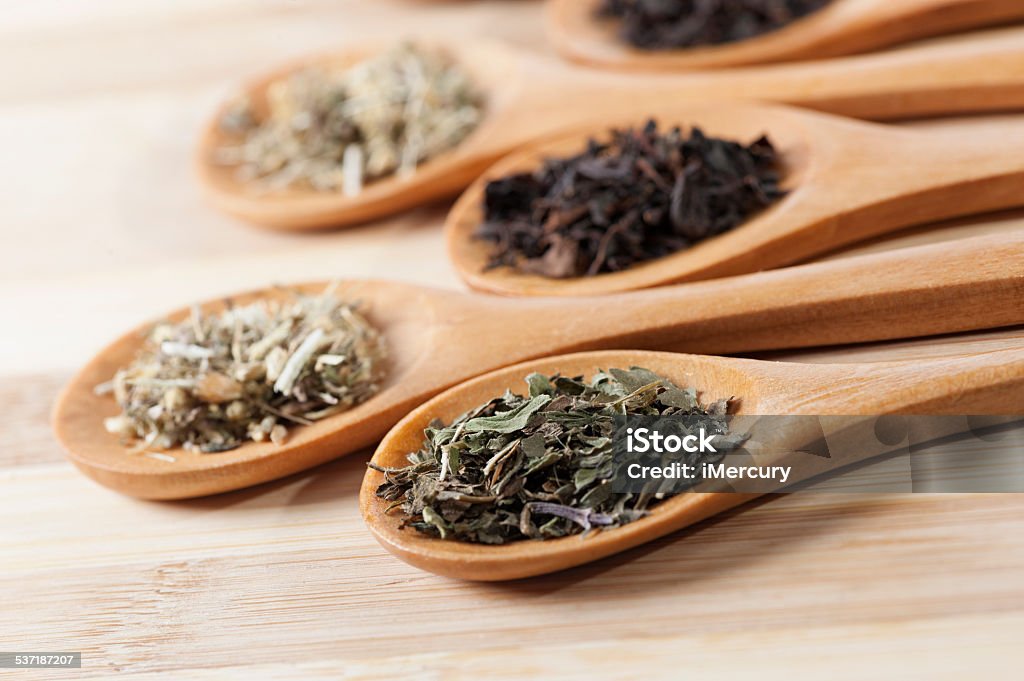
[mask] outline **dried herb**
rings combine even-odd
[[[97,387],[97,393],[112,392],[123,413],[104,422],[108,431],[138,444],[139,449],[168,449],[178,446],[205,453],[230,450],[249,440],[283,443],[290,425],[307,424],[350,408],[376,393],[384,370],[385,349],[382,337],[357,310],[357,305],[339,300],[331,288],[319,295],[290,294],[286,301],[264,301],[228,309],[218,314],[203,315],[197,307],[183,323],[161,323],[154,328],[130,366],[119,370],[110,382]]]
[[[614,369],[596,374],[591,381],[557,375],[548,377],[535,373],[526,378],[530,390],[526,397],[509,392],[459,417],[449,426],[434,421],[426,431],[422,448],[408,456],[409,466],[401,468],[370,467],[385,473],[385,481],[375,493],[405,512],[404,524],[433,537],[496,545],[526,539],[548,539],[621,526],[640,518],[661,498],[655,493],[621,494],[611,491],[610,479],[614,472],[613,439],[616,416],[692,416],[710,431],[726,433],[727,399],[702,408],[693,389],[681,388],[648,370],[635,367],[629,370]]]
[[[584,151],[572,157],[547,159],[536,172],[511,175],[491,182],[486,187],[483,221],[475,235],[495,245],[488,267],[506,266],[551,278],[581,277],[617,271],[688,248],[701,240],[728,231],[785,194],[779,187],[778,158],[773,146],[765,136],[746,146],[736,142],[705,136],[699,128],[692,128],[687,136],[678,127],[661,134],[654,120],[642,128],[612,130],[607,143],[591,139]]]
[[[721,44],[743,40],[776,30],[827,5],[832,0],[604,0],[598,11],[599,16],[616,18],[621,21],[620,34],[625,41],[639,48],[655,50]]]
[[[286,79],[272,83],[267,89],[266,114],[262,118],[248,98],[239,99],[221,119],[221,129],[239,139],[239,143],[218,150],[217,159],[220,163],[239,166],[238,178],[270,190],[297,185],[324,191],[342,190],[347,196],[360,193],[364,181],[396,173],[401,176],[411,174],[420,163],[458,144],[476,127],[482,116],[482,97],[463,69],[439,52],[404,44],[342,71],[313,68],[298,71]]]

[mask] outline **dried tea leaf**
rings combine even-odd
[[[118,371],[110,383],[97,387],[99,392],[112,392],[123,413],[104,422],[107,430],[127,441],[139,441],[145,448],[164,449],[180,446],[200,452],[218,452],[233,449],[248,440],[284,443],[289,425],[310,423],[354,406],[377,392],[384,369],[385,347],[381,336],[357,310],[358,305],[340,300],[330,289],[315,296],[294,293],[285,301],[263,301],[205,316],[197,310],[183,323],[157,325],[130,365]]]
[[[778,29],[826,6],[832,0],[604,0],[598,9],[598,16],[612,17],[621,21],[619,34],[624,40],[637,47],[654,50],[722,44],[746,39]]]
[[[538,373],[532,373],[526,379],[529,386],[529,391],[530,397],[535,397],[539,395],[550,395],[554,390],[554,386],[548,378]]]
[[[229,109],[221,121],[221,129],[234,138],[232,145],[217,150],[217,162],[238,167],[238,178],[268,191],[296,185],[320,191],[340,191],[349,196],[359,194],[366,181],[393,174],[409,175],[417,165],[457,145],[479,124],[483,114],[483,97],[464,70],[443,53],[406,43],[345,69],[307,68],[267,87],[266,116],[258,117],[252,103],[243,99]]]
[[[598,373],[588,382],[579,377],[528,375],[529,396],[508,393],[463,415],[450,425],[434,422],[425,430],[422,448],[408,455],[407,467],[387,469],[370,466],[385,473],[385,482],[378,487],[377,495],[405,512],[404,524],[432,537],[497,545],[527,539],[548,539],[616,527],[638,520],[660,499],[651,494],[619,494],[612,491],[611,479],[616,472],[612,440],[616,415],[689,416],[715,433],[728,433],[724,418],[727,399],[714,403],[715,415],[699,406],[693,389],[681,388],[648,370],[636,367],[626,370],[613,369]]]
[[[667,390],[658,397],[659,402],[668,407],[674,407],[686,410],[694,409],[697,405],[697,399],[696,392],[692,389],[688,388],[686,389],[675,389]]]
[[[516,174],[489,182],[485,191],[484,218],[475,236],[494,244],[488,267],[506,267],[551,278],[582,277],[623,270],[634,265],[674,253],[740,225],[752,215],[785,195],[779,186],[778,157],[771,143],[764,137],[748,145],[706,136],[696,127],[686,135],[678,127],[660,134],[653,119],[644,128],[612,130],[608,142],[590,141],[583,152],[566,158],[549,158],[533,174]]]
[[[539,395],[511,410],[490,416],[484,416],[469,420],[463,425],[463,430],[468,433],[490,432],[495,433],[510,433],[523,430],[532,415],[552,400],[549,395]]]
[[[539,433],[535,433],[521,441],[520,445],[524,453],[528,458],[537,459],[544,456],[546,451],[545,441],[543,435]]]

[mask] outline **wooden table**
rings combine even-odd
[[[65,463],[46,421],[55,392],[75,367],[120,331],[181,303],[278,281],[372,275],[457,287],[445,260],[439,230],[443,205],[339,233],[297,236],[260,231],[214,213],[201,203],[188,163],[198,125],[238,78],[295,55],[407,29],[437,35],[487,34],[544,50],[537,2],[493,2],[176,0],[169,2],[43,0],[0,7],[0,147],[4,148],[0,293],[0,423],[5,441],[0,453],[0,650],[83,651],[82,671],[0,671],[0,678],[64,678],[124,673],[130,678],[470,678],[698,676],[702,678],[1014,678],[1024,622],[1024,495],[798,495],[765,500],[630,553],[562,574],[511,584],[463,584],[419,572],[388,556],[364,530],[355,503],[366,456],[350,457],[292,478],[227,495],[181,503],[143,503],[100,488]],[[833,361],[910,358],[1021,345],[1024,331],[1013,329],[967,337],[776,355],[790,360]],[[1012,214],[901,236],[866,249],[1024,227],[1024,217]]]

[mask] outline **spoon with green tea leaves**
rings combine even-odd
[[[1024,120],[993,121],[991,125],[949,124],[930,131],[898,128],[773,105],[734,103],[669,107],[652,112],[652,120],[627,119],[616,125],[585,126],[554,139],[535,143],[495,164],[462,194],[446,218],[446,238],[450,257],[460,277],[476,290],[509,295],[595,295],[733,275],[792,264],[849,244],[917,224],[1024,205]]]
[[[493,162],[526,142],[580,124],[626,115],[645,115],[649,106],[737,96],[775,100],[863,117],[894,118],[1007,108],[1024,104],[1024,32],[1000,36],[817,64],[748,69],[728,74],[620,75],[597,72],[495,44],[469,41],[444,47],[369,46],[290,64],[251,82],[208,122],[197,149],[196,166],[202,186],[213,204],[228,213],[257,224],[288,230],[326,229],[370,220],[458,193]]]
[[[232,490],[282,477],[373,445],[409,411],[450,386],[492,370],[536,357],[583,350],[630,348],[721,353],[816,346],[931,335],[1024,323],[1024,233],[1009,233],[867,255],[732,278],[609,296],[596,305],[589,299],[512,299],[431,289],[385,281],[348,281],[326,292],[322,283],[262,290],[184,308],[127,333],[102,350],[72,378],[57,401],[53,416],[54,433],[73,463],[98,482],[131,496],[159,499],[186,498]],[[296,309],[296,295],[312,297]]]
[[[691,70],[825,58],[865,52],[909,41],[1024,19],[1024,6],[1015,0],[772,0],[709,1],[679,0],[549,0],[546,21],[551,42],[563,56],[582,64],[615,70]]]
[[[413,566],[448,577],[488,581],[518,579],[569,568],[635,547],[753,499],[757,492],[723,492],[707,479],[683,494],[661,496],[612,490],[616,464],[613,449],[614,415],[684,417],[691,433],[701,429],[735,439],[742,436],[723,427],[724,414],[751,415],[880,416],[890,414],[998,415],[1024,414],[1024,349],[921,362],[829,365],[807,365],[641,351],[591,352],[537,360],[487,374],[450,389],[413,411],[389,432],[375,452],[360,493],[360,508],[368,528],[388,551]],[[790,444],[751,460],[755,467],[789,464],[788,485],[869,457],[869,447],[829,457],[800,457],[798,466],[783,453],[808,445],[805,423],[797,420],[790,433],[773,433],[778,442]]]

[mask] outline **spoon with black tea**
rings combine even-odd
[[[974,40],[814,64],[745,69],[728,74],[650,75],[600,73],[499,45],[477,42],[454,44],[446,48],[487,97],[482,121],[459,145],[420,164],[410,177],[386,176],[367,184],[354,196],[295,187],[270,192],[238,177],[236,166],[224,165],[217,152],[238,142],[219,125],[229,105],[225,104],[206,125],[196,154],[196,169],[209,200],[223,211],[256,224],[287,230],[328,229],[378,218],[457,193],[495,161],[524,143],[575,125],[626,115],[645,115],[651,106],[736,96],[781,101],[854,116],[889,119],[961,112],[1003,110],[1024,104],[1024,31]],[[265,109],[267,87],[292,73],[313,66],[346,67],[380,51],[371,47],[308,59],[280,68],[249,83],[245,89],[256,110]]]
[[[788,265],[837,248],[913,225],[1024,205],[1024,121],[994,122],[989,126],[948,124],[933,130],[918,130],[868,123],[775,105],[734,102],[727,105],[708,104],[660,108],[649,113],[663,128],[699,126],[705,134],[747,144],[766,134],[778,152],[785,197],[726,232],[696,242],[681,250],[616,271],[581,277],[555,278],[525,272],[510,266],[490,267],[494,245],[476,236],[483,220],[483,202],[489,181],[537,170],[547,158],[565,158],[584,152],[590,138],[607,139],[609,127],[627,128],[644,125],[644,118],[586,126],[556,138],[534,143],[495,164],[471,185],[456,202],[446,219],[446,238],[450,257],[459,276],[474,289],[506,295],[595,295],[738,274]],[[587,210],[569,219],[567,231],[577,222],[591,219]],[[661,180],[672,188],[675,177]]]
[[[553,45],[563,56],[582,64],[616,70],[678,71],[827,58],[864,52],[914,40],[1005,23],[1024,18],[1024,5],[1014,0],[903,0],[897,3],[886,0],[832,0],[820,8],[776,29],[733,42],[661,49],[644,49],[633,46],[620,35],[621,19],[598,16],[607,0],[549,0],[546,10],[547,31]]]
[[[596,304],[588,299],[512,299],[436,290],[385,281],[350,281],[337,290],[345,299],[362,301],[366,318],[383,336],[389,359],[379,393],[349,410],[292,430],[283,444],[249,442],[229,451],[207,455],[175,448],[159,459],[132,453],[104,427],[104,418],[117,415],[118,407],[111,395],[99,396],[93,390],[133,360],[150,325],[130,331],[99,352],[65,387],[53,411],[56,436],[74,464],[93,479],[124,494],[151,499],[177,499],[228,491],[279,478],[371,446],[412,409],[448,387],[491,370],[533,358],[560,353],[607,348],[630,348],[729,353],[923,336],[1024,323],[1024,233],[1012,233],[906,249],[726,279],[611,296]],[[202,304],[205,313],[281,296],[280,288],[272,288]],[[191,307],[166,316],[170,322],[188,318]],[[302,290],[320,292],[323,283],[301,285]]]
[[[924,362],[863,364],[809,365],[653,352],[615,351],[584,353],[538,360],[490,373],[449,389],[409,414],[388,433],[374,454],[372,464],[385,469],[408,466],[407,455],[423,446],[424,429],[435,418],[447,423],[508,390],[523,393],[525,376],[532,374],[591,377],[599,369],[643,367],[679,386],[692,387],[705,401],[733,397],[738,399],[737,415],[880,416],[890,414],[997,415],[1024,414],[1024,349],[1011,350]],[[434,538],[404,526],[401,511],[387,509],[395,503],[377,496],[377,489],[386,479],[381,471],[368,469],[360,493],[360,508],[367,526],[385,549],[413,566],[448,577],[471,580],[496,581],[530,577],[580,565],[632,548],[751,500],[758,494],[694,491],[671,496],[651,508],[647,515],[627,524],[583,537],[575,536],[492,545]],[[868,456],[866,449],[829,458],[803,457],[788,484],[858,462]],[[793,434],[777,434],[781,442],[791,438],[794,448],[806,445],[798,423]],[[788,463],[783,454],[768,455],[756,461],[759,466]]]

